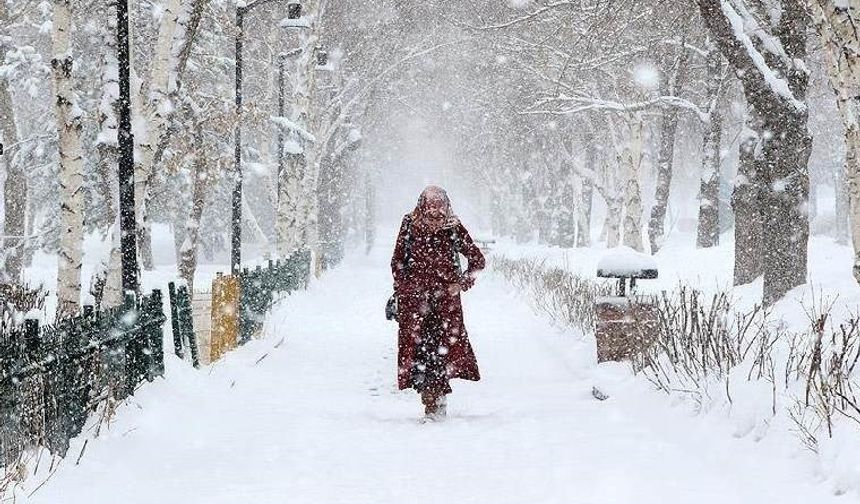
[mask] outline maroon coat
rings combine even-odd
[[[411,373],[417,345],[421,337],[421,325],[432,309],[441,319],[444,332],[442,340],[449,342],[446,367],[448,378],[458,378],[475,381],[480,379],[477,362],[465,328],[460,294],[450,294],[448,285],[460,283],[462,276],[458,273],[454,257],[455,232],[458,251],[468,259],[466,274],[473,274],[485,267],[485,258],[465,228],[457,219],[435,232],[415,221],[408,225],[411,237],[410,260],[406,265],[406,246],[407,224],[413,217],[409,214],[404,217],[397,240],[391,264],[398,301],[399,336],[398,341],[398,385],[400,389],[413,387]]]

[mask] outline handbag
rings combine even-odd
[[[404,263],[406,268],[408,268],[410,260],[412,244],[411,227],[411,216],[406,217],[404,244]],[[398,301],[396,292],[391,295],[386,303],[385,310],[385,314],[386,320],[392,321],[390,320],[398,321]]]
[[[398,320],[398,302],[396,293],[391,295],[386,304],[385,311],[386,320]]]

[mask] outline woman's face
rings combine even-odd
[[[443,199],[428,199],[423,206],[423,218],[425,223],[431,230],[435,231],[441,228],[445,224],[447,204]]]

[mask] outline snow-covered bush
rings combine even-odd
[[[532,259],[509,259],[502,256],[493,256],[491,263],[494,270],[500,273],[520,290],[528,292],[535,307],[550,317],[556,324],[574,327],[583,331],[590,331],[594,326],[594,303],[598,297],[610,295],[611,287],[609,283],[581,277],[561,268],[547,267],[543,262]]]
[[[860,445],[860,315],[839,321],[830,320],[830,308],[820,301],[805,308],[809,323],[806,328],[788,327],[760,305],[741,311],[726,291],[707,296],[691,286],[679,285],[674,291],[661,293],[657,306],[658,319],[655,344],[631,363],[631,368],[667,394],[690,401],[694,410],[701,414],[715,413],[731,418],[737,438],[752,434],[757,441],[775,430],[786,436],[795,436],[805,448],[817,454],[822,473],[831,477],[837,493],[860,488],[860,456],[855,448]],[[519,290],[526,293],[536,308],[550,316],[555,322],[590,335],[594,329],[594,301],[609,290],[607,285],[560,268],[551,268],[536,259],[511,259],[496,255],[491,266]]]

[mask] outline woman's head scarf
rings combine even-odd
[[[429,207],[431,202],[443,201],[444,205],[446,218],[442,228],[450,228],[456,226],[459,221],[453,211],[449,196],[443,188],[431,185],[425,188],[422,192],[418,200],[416,207],[412,213],[413,221],[420,222]]]

